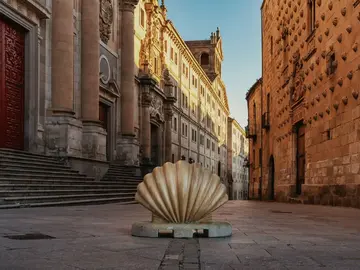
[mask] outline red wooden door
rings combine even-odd
[[[0,147],[21,150],[24,148],[24,73],[25,36],[22,30],[1,18],[0,19]]]

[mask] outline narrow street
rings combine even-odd
[[[233,237],[224,239],[214,239],[200,238],[187,240],[162,238],[158,239],[135,238],[129,234],[133,222],[150,220],[150,213],[140,205],[120,205],[116,204],[91,206],[2,210],[0,216],[0,270],[65,269],[154,269],[315,269],[360,269],[360,210],[347,208],[257,202],[253,201],[231,201],[214,214],[214,219],[232,222],[233,228]],[[9,239],[32,233],[29,237],[44,236],[50,239],[34,240]]]

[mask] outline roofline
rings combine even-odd
[[[262,84],[262,77],[257,80],[256,81],[250,88],[247,92],[246,95],[246,100],[248,100],[249,96],[252,94],[259,84]]]
[[[260,8],[261,11],[263,7],[266,1],[267,0],[263,0],[262,4]]]

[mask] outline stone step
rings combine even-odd
[[[44,202],[53,202],[73,200],[85,200],[94,199],[117,198],[121,198],[125,200],[134,200],[134,196],[132,196],[127,193],[98,193],[94,194],[86,194],[64,195],[42,196],[37,196],[9,197],[5,197],[0,199],[0,204],[12,204],[17,203],[24,204]]]
[[[135,176],[135,173],[131,173],[120,171],[116,171],[110,168],[109,168],[107,172],[108,173],[114,174],[118,174],[130,176]]]
[[[58,190],[54,189],[42,190],[28,190],[12,190],[0,191],[0,202],[3,198],[14,197],[33,197],[43,196],[47,197],[51,196],[66,195],[70,196],[77,195],[86,195],[90,194],[90,195],[99,193],[104,194],[112,193],[113,194],[121,194],[124,196],[134,196],[136,192],[134,189],[129,191],[121,189],[86,189],[88,190],[80,189],[66,189]]]
[[[78,180],[85,179],[91,181],[95,179],[84,176],[85,175],[69,174],[64,175],[62,174],[54,174],[50,175],[45,172],[34,174],[36,173],[26,173],[19,171],[14,172],[0,171],[0,178],[30,178],[49,179],[55,179],[53,180],[60,179],[73,179]]]
[[[65,190],[74,189],[82,191],[86,190],[87,192],[89,189],[104,190],[116,190],[131,191],[136,191],[136,187],[135,185],[119,184],[97,184],[79,185],[57,184],[4,184],[0,183],[0,192],[6,190],[8,191],[13,190],[47,190],[51,189],[58,190]]]
[[[139,177],[130,176],[114,175],[107,175],[107,174],[101,179],[114,179],[112,180],[123,179],[136,180],[140,180],[142,181],[143,179]]]
[[[132,198],[117,197],[113,197],[111,198],[94,199],[76,200],[71,200],[52,202],[48,202],[26,203],[28,204],[12,203],[8,204],[0,205],[0,209],[11,209],[15,208],[32,207],[54,207],[79,205],[98,204],[117,203],[121,205],[132,204],[137,204],[137,202]]]
[[[49,156],[38,154],[27,152],[12,150],[8,150],[0,149],[0,157],[5,157],[9,156],[23,158],[43,160],[49,160],[58,161],[60,157]]]
[[[20,178],[14,177],[10,178],[6,177],[1,177],[0,175],[0,183],[5,184],[46,184],[50,185],[54,184],[63,185],[61,184],[74,185],[91,185],[95,184],[106,185],[115,185],[132,186],[136,186],[141,182],[131,181],[94,181],[93,179],[85,178],[79,178],[83,180],[81,180],[73,178],[71,179],[67,178],[53,179],[55,178],[47,179],[36,178],[29,176],[31,177],[25,178]]]
[[[60,171],[78,173],[77,171],[73,170],[69,167],[68,167],[61,165],[56,165],[44,164],[40,165],[28,164],[22,164],[10,162],[0,162],[0,170],[17,170],[21,169],[34,170],[45,170]]]
[[[60,171],[48,170],[46,167],[42,169],[26,169],[24,168],[20,170],[17,168],[11,168],[3,169],[0,171],[0,175],[9,174],[31,174],[35,176],[36,175],[41,175],[46,174],[47,176],[50,175],[54,175],[71,176],[84,177],[88,177],[84,174],[81,174],[75,171]]]
[[[43,154],[34,153],[25,151],[12,149],[8,148],[0,148],[0,154],[3,153],[12,153],[14,155],[21,155],[35,157],[33,156],[45,157],[43,156],[47,157],[47,155]],[[51,157],[50,155],[49,157]]]
[[[0,154],[0,163],[5,162],[9,162],[25,164],[44,164],[66,166],[60,160],[52,159],[45,159],[27,158],[15,156],[1,156]]]

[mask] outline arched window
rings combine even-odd
[[[209,65],[209,54],[207,53],[202,53],[201,58],[201,65]]]

